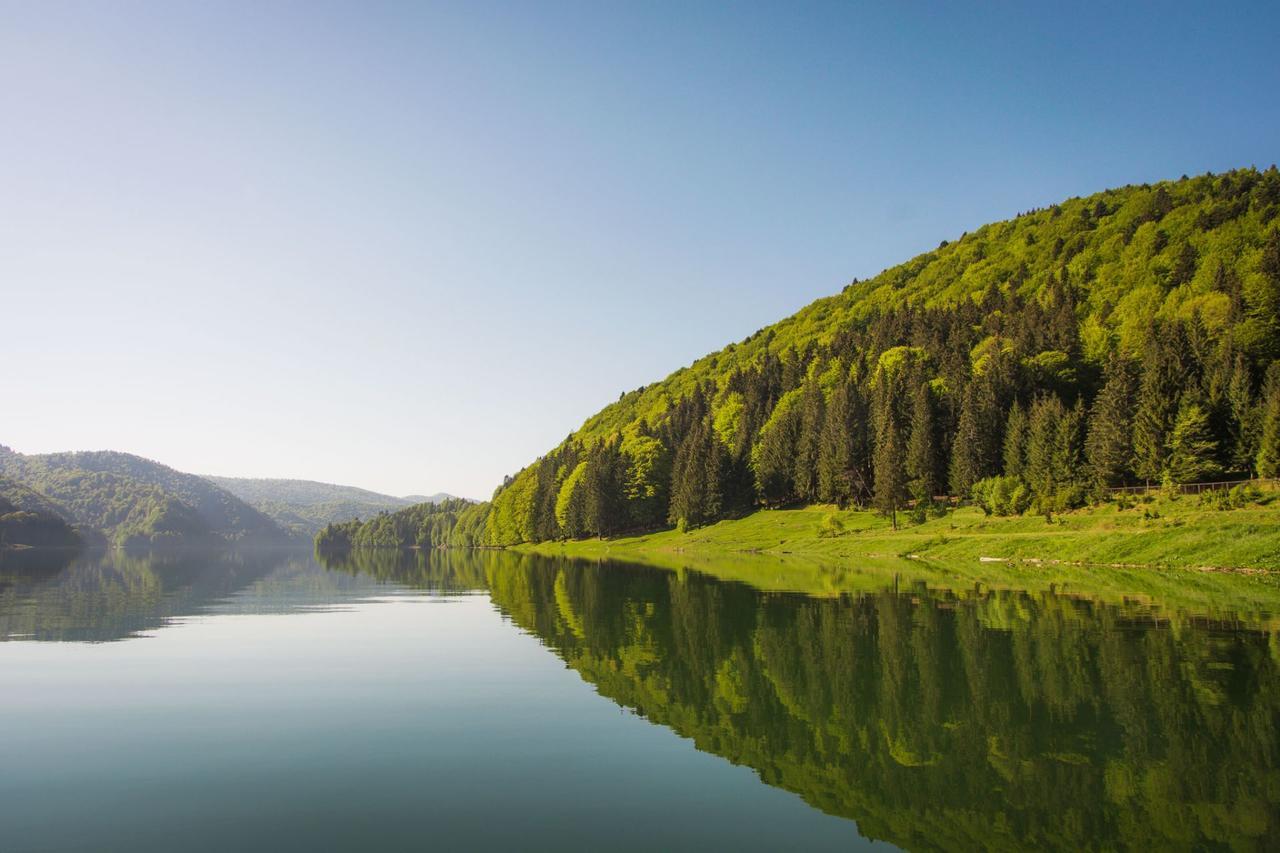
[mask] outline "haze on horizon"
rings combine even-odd
[[[1271,3],[1057,10],[751,5],[430,4],[0,4],[0,116],[0,357],[9,368],[0,407],[0,443],[26,453],[87,449],[127,450],[194,473],[321,480],[399,494],[447,491],[480,499],[605,404],[842,287],[995,219],[1113,186],[1276,162],[1280,144],[1280,66],[1272,43],[1280,13]]]

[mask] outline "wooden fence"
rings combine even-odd
[[[1236,480],[1182,484],[1177,484],[1171,487],[1181,494],[1200,494],[1204,492],[1230,489],[1240,485],[1250,484],[1255,485],[1280,486],[1280,478],[1249,478]],[[1112,494],[1143,494],[1156,491],[1163,491],[1164,485],[1153,483],[1145,485],[1114,487],[1107,490]]]

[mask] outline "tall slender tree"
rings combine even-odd
[[[1256,458],[1256,467],[1259,476],[1269,478],[1280,477],[1280,361],[1271,362],[1266,374],[1258,418],[1259,422],[1259,445]]]
[[[906,469],[912,496],[919,502],[930,503],[939,490],[938,455],[933,396],[928,382],[916,382],[912,396],[910,428],[907,446]]]
[[[1167,468],[1168,475],[1175,483],[1190,483],[1202,481],[1221,472],[1216,456],[1218,447],[1212,436],[1207,412],[1199,399],[1193,394],[1188,393],[1183,395],[1170,435]]]
[[[1144,344],[1144,356],[1133,430],[1134,456],[1134,472],[1148,482],[1159,481],[1164,473],[1168,452],[1168,437],[1177,413],[1178,395],[1185,382],[1185,371],[1182,361],[1183,337],[1177,324],[1162,324],[1150,331]]]
[[[891,520],[893,530],[898,528],[897,513],[906,499],[906,474],[903,460],[901,435],[896,415],[890,411],[883,417],[878,430],[874,458],[874,504],[879,511]]]
[[[1104,385],[1094,400],[1089,417],[1086,442],[1086,452],[1092,481],[1096,492],[1124,484],[1132,474],[1132,448],[1133,400],[1137,386],[1135,372],[1130,362],[1118,357],[1112,359],[1107,366]]]
[[[800,408],[793,476],[797,496],[803,500],[812,502],[819,499],[819,461],[825,406],[824,393],[816,377],[812,374],[805,382]]]
[[[1016,399],[1010,409],[1005,431],[1003,451],[1004,475],[1022,478],[1026,464],[1026,450],[1028,434],[1028,425],[1026,412]]]

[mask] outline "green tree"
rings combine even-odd
[[[1029,411],[1025,477],[1033,495],[1038,500],[1051,499],[1057,490],[1059,470],[1058,460],[1059,444],[1058,429],[1067,417],[1067,412],[1060,399],[1055,395],[1043,395],[1034,400]]]
[[[797,445],[800,433],[802,392],[798,389],[787,393],[779,401],[769,418],[761,428],[758,440],[752,451],[751,464],[759,497],[767,505],[778,505],[792,500],[797,496],[794,477],[796,466]]]
[[[824,423],[825,403],[823,391],[817,379],[811,376],[805,383],[800,404],[799,424],[797,432],[793,479],[797,496],[806,501],[816,501],[819,497],[819,461],[822,430]]]
[[[582,486],[587,470],[588,460],[582,459],[564,479],[558,492],[555,508],[555,517],[560,530],[567,538],[579,538],[587,532],[584,516],[585,490]]]
[[[890,519],[894,529],[897,529],[897,512],[906,498],[906,474],[903,462],[902,443],[896,415],[891,410],[883,416],[878,430],[874,458],[874,505],[883,514]]]
[[[1022,477],[1026,466],[1026,451],[1028,435],[1028,425],[1026,413],[1020,403],[1015,401],[1010,409],[1008,420],[1006,426],[1003,450],[1004,474],[1010,477]]]
[[[1136,379],[1130,362],[1117,358],[1108,363],[1105,383],[1094,400],[1087,426],[1086,450],[1091,478],[1097,491],[1121,485],[1132,475],[1132,449],[1133,399],[1136,392]]]
[[[1133,430],[1134,468],[1136,475],[1149,483],[1161,479],[1165,469],[1168,451],[1168,439],[1177,411],[1177,399],[1186,377],[1179,352],[1186,342],[1178,326],[1165,324],[1151,329],[1146,339],[1142,370]]]
[[[949,478],[952,495],[969,495],[974,483],[997,472],[999,449],[1002,445],[1000,430],[1000,416],[992,383],[983,375],[970,383],[965,395],[953,444]]]
[[[1237,354],[1233,363],[1226,394],[1230,417],[1229,447],[1231,468],[1238,471],[1249,472],[1254,468],[1258,446],[1258,430],[1257,415],[1259,411],[1254,399],[1251,371],[1243,354]]]
[[[1191,395],[1184,395],[1170,434],[1167,470],[1170,477],[1177,483],[1191,483],[1205,480],[1220,473],[1221,469],[1217,461],[1217,445],[1212,436],[1208,415],[1201,403]]]
[[[1256,460],[1258,476],[1271,478],[1280,477],[1280,361],[1272,362],[1267,371],[1258,418],[1259,422],[1259,443]]]
[[[910,482],[910,492],[917,501],[929,503],[939,491],[938,462],[938,453],[932,392],[928,383],[919,381],[915,386],[912,397],[910,429],[907,445],[906,472]]]

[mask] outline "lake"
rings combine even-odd
[[[742,576],[775,576],[783,588],[723,579],[732,572],[570,560],[499,552],[364,553],[321,562],[308,552],[226,551],[148,555],[17,552],[0,557],[0,847],[7,850],[646,849],[1276,849],[1280,844],[1280,651],[1271,581],[1243,577],[1239,613],[1102,585],[1096,593],[1031,582],[988,586],[942,570],[870,573],[857,590],[814,595],[787,590],[788,569],[743,562]]]

